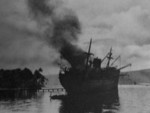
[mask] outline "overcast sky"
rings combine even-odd
[[[75,12],[81,22],[82,32],[79,38],[78,45],[85,50],[87,50],[88,43],[91,37],[93,39],[92,52],[97,56],[104,57],[107,52],[112,45],[114,56],[121,55],[121,65],[124,65],[128,63],[132,63],[131,70],[135,70],[139,69],[150,68],[150,0],[63,0],[63,6],[71,9]],[[59,71],[55,69],[55,65],[59,58],[59,54],[52,48],[47,45],[43,39],[39,25],[36,20],[33,19],[31,15],[27,4],[27,0],[0,0],[0,68],[9,68],[28,67],[33,69],[38,68],[42,66],[45,73],[56,73]],[[56,0],[60,2],[61,0]]]

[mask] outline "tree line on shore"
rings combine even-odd
[[[31,70],[27,68],[23,69],[21,69],[17,68],[19,69],[8,70],[0,69],[0,88],[3,89],[36,89],[36,90],[40,89],[45,85],[47,80],[44,75],[41,74],[42,70],[41,68],[37,70],[33,71],[35,72],[33,74]]]

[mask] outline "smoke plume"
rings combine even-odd
[[[55,0],[28,0],[28,3],[30,10],[34,17],[40,25],[43,31],[44,37],[48,44],[56,49],[60,53],[62,57],[68,61],[72,67],[76,67],[84,63],[85,55],[83,54],[84,52],[75,45],[72,43],[78,40],[78,36],[81,32],[81,26],[79,21],[77,17],[73,11],[63,6],[63,4],[61,1],[61,5]]]

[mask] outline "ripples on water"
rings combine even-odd
[[[101,98],[96,96],[92,97],[87,97],[85,96],[81,98],[69,98],[71,97],[64,98],[60,100],[56,99],[54,100],[49,97],[50,94],[47,92],[43,93],[43,92],[38,93],[38,94],[30,99],[23,99],[5,100],[1,100],[0,103],[0,113],[150,113],[150,87],[142,86],[119,86],[119,97],[115,96],[109,96]]]

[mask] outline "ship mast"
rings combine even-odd
[[[108,54],[107,58],[108,60],[106,68],[107,67],[108,69],[110,62],[110,60],[113,59],[112,56],[112,48],[112,46],[109,53]]]
[[[87,57],[85,67],[86,72],[85,70],[86,74],[85,72],[85,80],[88,76],[88,70],[87,72],[88,68],[88,64],[90,55],[93,55],[90,53],[91,49],[92,39],[90,39],[90,42],[88,52],[86,53]]]
[[[90,52],[91,50],[92,39],[90,39],[89,49],[88,50],[86,63],[86,69],[88,66],[89,58],[91,54]]]

